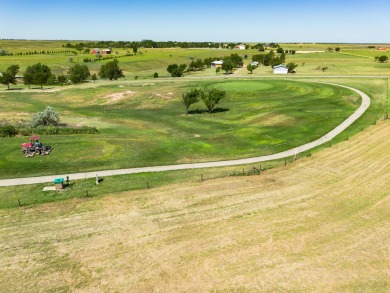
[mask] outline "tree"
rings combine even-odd
[[[99,52],[98,51],[95,55],[95,57],[99,59],[99,61],[102,57],[102,54]]]
[[[28,85],[29,90],[30,89],[30,85],[33,84],[33,76],[32,72],[28,72],[26,71],[23,76],[23,80],[25,85]]]
[[[277,50],[277,53],[284,53],[284,49],[281,47],[280,46]]]
[[[388,61],[388,57],[385,55],[383,55],[379,57],[378,60],[380,63],[384,63]]]
[[[12,65],[8,67],[6,71],[7,72],[8,72],[14,76],[16,76],[16,75],[19,71],[19,65]]]
[[[0,83],[1,83],[7,86],[8,90],[10,89],[9,85],[12,84],[16,85],[16,75],[19,70],[19,66],[17,65],[12,65],[8,67],[5,72],[2,73],[2,75],[0,75]]]
[[[186,114],[188,114],[189,110],[189,108],[191,105],[196,103],[200,101],[198,100],[204,96],[204,95],[203,91],[200,89],[192,89],[191,91],[184,94],[182,94],[182,99],[183,103],[185,106],[186,110]]]
[[[298,67],[298,64],[291,62],[286,65],[288,69],[289,74],[290,73],[294,73],[295,72],[295,68]]]
[[[214,88],[205,94],[201,96],[202,101],[203,101],[207,108],[210,115],[212,113],[215,107],[219,102],[222,98],[224,98],[226,94],[227,93],[223,90],[216,89]]]
[[[223,65],[222,63],[221,69],[227,73],[225,74],[229,74],[233,69],[233,65],[230,59],[227,58],[223,60]]]
[[[32,84],[40,85],[42,90],[44,84],[46,84],[48,80],[51,75],[51,71],[49,67],[40,63],[30,66],[28,66],[25,72],[24,77],[24,82],[29,85]]]
[[[124,75],[121,68],[120,68],[118,64],[119,63],[115,58],[114,60],[106,63],[107,64],[102,65],[100,69],[98,74],[100,78],[107,78],[110,80],[117,80],[118,78],[122,78],[125,76]]]
[[[250,64],[247,65],[247,70],[250,71],[251,75],[253,71],[254,70],[258,67],[257,66]]]
[[[97,76],[95,72],[91,77],[91,79],[95,82],[97,80]]]
[[[32,127],[43,126],[48,126],[53,125],[51,126],[56,126],[58,125],[60,121],[60,117],[59,113],[56,112],[53,107],[49,106],[48,106],[41,112],[40,112],[33,114],[31,124]]]
[[[138,51],[138,48],[135,44],[132,49],[133,49],[133,53],[136,55]]]
[[[73,83],[76,84],[87,80],[90,76],[90,72],[87,66],[86,65],[76,64],[75,65],[71,67],[68,71],[69,80]]]
[[[187,65],[185,64],[180,64],[179,67],[179,69],[182,73],[185,72],[186,68],[187,70]]]
[[[167,71],[170,73],[171,77],[181,77],[183,73],[180,68],[179,65],[175,64],[170,64],[169,66],[168,64]]]
[[[340,47],[336,47],[335,50],[336,52],[340,52],[341,48],[340,50]]]
[[[0,77],[0,83],[1,83],[7,86],[8,90],[10,89],[10,84],[16,84],[16,77],[11,74],[7,72],[3,72],[1,76]]]
[[[67,59],[68,62],[73,62],[73,58],[69,56]]]
[[[59,75],[57,78],[57,82],[62,86],[64,84],[68,81],[68,79],[66,75]]]
[[[153,78],[158,78],[159,76],[157,72],[156,71],[153,75]]]

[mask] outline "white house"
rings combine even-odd
[[[260,62],[254,61],[250,63],[250,65],[258,67],[259,63]]]
[[[277,65],[273,67],[274,71],[274,74],[287,74],[288,72],[288,67],[285,65],[283,64],[279,64],[281,65]]]
[[[240,45],[236,45],[234,48],[234,49],[239,50],[245,50],[245,45],[241,44]]]
[[[221,68],[223,63],[223,62],[222,60],[219,60],[211,62],[211,67],[217,68]]]

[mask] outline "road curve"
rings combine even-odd
[[[320,138],[309,143],[281,152],[270,155],[242,159],[221,161],[186,164],[159,166],[133,168],[112,170],[95,171],[82,173],[64,174],[34,177],[22,178],[6,179],[0,180],[0,186],[11,186],[32,184],[53,182],[54,178],[69,176],[71,180],[90,178],[94,178],[97,174],[100,177],[118,175],[131,174],[149,172],[157,172],[177,170],[230,166],[257,163],[290,157],[319,146],[331,140],[342,132],[359,118],[370,107],[370,99],[366,93],[351,87],[332,83],[323,83],[349,89],[359,94],[362,99],[362,102],[359,108],[350,116],[338,126]]]

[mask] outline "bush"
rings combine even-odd
[[[51,106],[47,106],[44,110],[44,111],[33,114],[31,125],[32,127],[45,126],[56,126],[60,123],[60,118],[59,113],[56,112]]]
[[[3,125],[5,126],[0,126],[0,137],[8,137],[6,136],[12,137],[16,135],[18,133],[16,128],[14,126],[10,125]]]
[[[153,78],[158,78],[159,76],[157,72],[156,71],[153,75]]]

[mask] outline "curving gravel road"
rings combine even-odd
[[[354,88],[342,85],[331,83],[323,83],[349,89],[359,94],[362,98],[362,102],[359,108],[343,122],[331,131],[320,138],[316,140],[298,147],[274,154],[265,156],[255,157],[243,159],[221,161],[198,163],[160,166],[133,168],[112,170],[96,171],[83,173],[63,174],[24,178],[4,179],[0,181],[0,186],[9,186],[22,185],[53,182],[54,178],[69,176],[71,180],[89,178],[93,178],[97,175],[100,177],[118,175],[151,172],[157,172],[188,169],[195,169],[213,167],[231,166],[256,163],[280,159],[293,156],[321,145],[331,140],[342,132],[359,118],[370,107],[370,98],[363,92]]]

